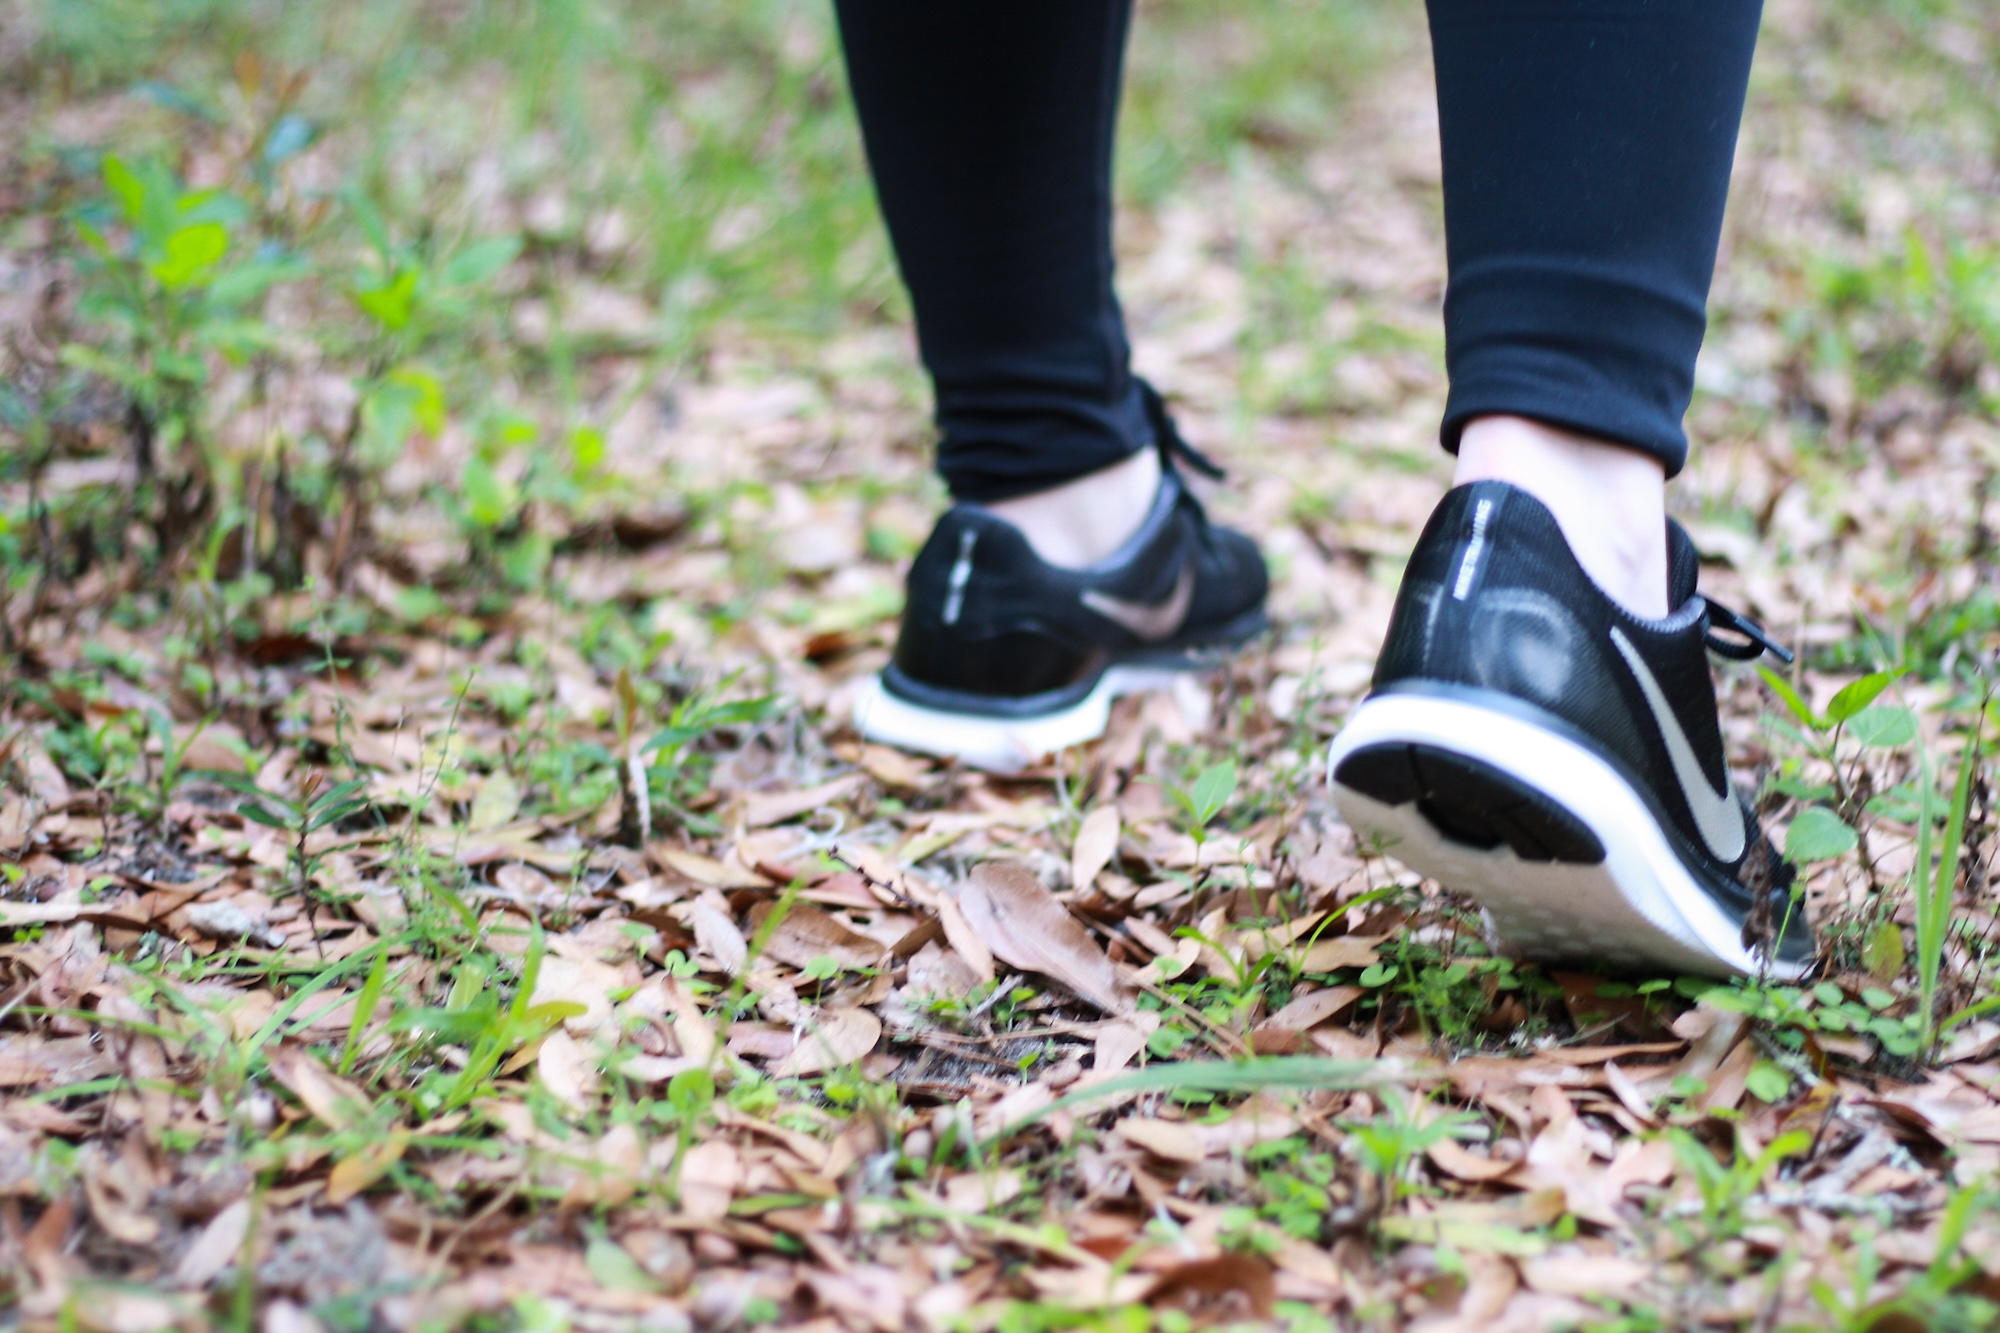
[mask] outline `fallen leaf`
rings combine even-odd
[[[521,809],[522,793],[519,785],[503,768],[484,778],[474,799],[467,820],[467,828],[474,832],[484,832],[502,827],[513,821]]]
[[[1181,1122],[1139,1117],[1131,1117],[1117,1122],[1116,1131],[1119,1136],[1161,1158],[1187,1163],[1200,1162],[1207,1152],[1202,1137],[1196,1128]]]
[[[775,1078],[800,1077],[855,1063],[873,1051],[883,1032],[881,1021],[870,1011],[861,1007],[823,1010],[818,1023],[801,1035],[797,1047],[770,1071]]]
[[[1342,935],[1321,939],[1308,946],[1298,961],[1298,970],[1305,973],[1324,973],[1343,968],[1364,968],[1379,961],[1379,948],[1388,937],[1377,935]]]
[[[1107,1013],[1119,1015],[1133,1011],[1132,1001],[1121,990],[1112,963],[1065,907],[1028,870],[1007,862],[986,862],[976,867],[961,887],[958,903],[973,931],[990,945],[995,956],[1012,966],[1049,977]]]
[[[1019,1172],[1011,1169],[1002,1169],[997,1171],[964,1172],[947,1178],[942,1184],[942,1195],[945,1206],[953,1212],[975,1216],[987,1215],[995,1208],[1011,1201],[1022,1193],[1024,1184]]]
[[[1198,1317],[1205,1323],[1238,1324],[1250,1319],[1267,1320],[1274,1314],[1277,1289],[1273,1272],[1264,1260],[1239,1252],[1227,1252],[1213,1257],[1183,1262],[1157,1276],[1143,1299],[1154,1307],[1170,1307]]]
[[[1357,986],[1336,986],[1308,992],[1297,996],[1283,1007],[1263,1020],[1259,1028],[1304,1032],[1345,1012],[1367,993],[1365,988]]]
[[[107,1235],[125,1245],[150,1245],[160,1237],[160,1221],[145,1211],[154,1183],[142,1177],[129,1151],[113,1157],[100,1144],[89,1144],[79,1154],[78,1163],[91,1216]]]
[[[1476,1183],[1499,1179],[1520,1164],[1517,1159],[1502,1159],[1477,1155],[1455,1140],[1447,1138],[1432,1144],[1426,1149],[1427,1156],[1438,1168],[1456,1179]]]
[[[1522,1194],[1502,1202],[1470,1201],[1443,1201],[1424,1213],[1384,1217],[1377,1223],[1383,1233],[1395,1239],[1429,1244],[1448,1243],[1469,1251],[1531,1256],[1546,1251],[1549,1241],[1534,1232],[1555,1222],[1565,1212],[1565,1195],[1561,1189],[1545,1189]]]
[[[337,1162],[330,1173],[327,1184],[327,1202],[332,1205],[342,1205],[387,1173],[403,1156],[410,1140],[406,1133],[396,1132],[385,1137],[372,1140],[361,1149]]]
[[[282,1046],[269,1054],[268,1062],[274,1077],[300,1100],[317,1120],[335,1130],[350,1129],[366,1117],[372,1104],[365,1092],[357,1086],[330,1073],[315,1057],[296,1047]]]
[[[249,1199],[239,1199],[225,1207],[212,1218],[183,1254],[174,1271],[173,1281],[176,1286],[188,1289],[203,1289],[225,1268],[240,1257],[252,1217],[252,1205]]]
[[[8,928],[67,923],[93,915],[93,906],[76,901],[22,902],[0,900],[0,928]]]
[[[679,1173],[679,1210],[689,1221],[702,1224],[719,1222],[725,1217],[737,1187],[743,1179],[743,1167],[737,1149],[727,1141],[712,1139],[694,1145],[682,1156]]]
[[[1074,889],[1085,890],[1095,881],[1097,874],[1107,866],[1116,850],[1120,834],[1120,820],[1116,805],[1108,802],[1093,810],[1084,818],[1073,843],[1071,857],[1071,884]]]
[[[1145,1047],[1150,1031],[1158,1027],[1158,1014],[1135,1014],[1132,1019],[1106,1023],[1097,1033],[1094,1045],[1092,1071],[1095,1076],[1116,1072],[1132,1062]],[[1150,1025],[1136,1020],[1151,1019]]]
[[[865,784],[864,775],[851,773],[803,790],[754,794],[745,799],[743,805],[743,820],[745,827],[755,829],[783,823],[800,815],[814,812],[835,804]]]
[[[961,909],[958,899],[949,893],[940,893],[937,899],[938,920],[948,942],[974,975],[977,984],[991,983],[996,977],[993,957],[986,940],[973,928]]]
[[[908,790],[920,789],[928,784],[934,772],[933,765],[897,750],[882,746],[869,744],[861,746],[859,761],[864,769],[878,781],[888,786]]]
[[[565,1003],[583,1006],[584,1012],[564,1018],[563,1026],[572,1033],[590,1033],[604,1027],[613,1017],[612,994],[626,988],[625,974],[619,969],[594,960],[560,956],[552,952],[542,957],[530,1001],[531,1005]]]
[[[847,968],[872,967],[882,962],[886,946],[855,931],[833,915],[810,905],[793,902],[764,942],[762,955],[801,969],[824,956]],[[753,933],[761,929],[775,905],[764,902],[751,911]]]
[[[1601,1255],[1568,1254],[1530,1257],[1520,1263],[1520,1272],[1528,1287],[1540,1292],[1582,1298],[1615,1297],[1632,1291],[1646,1279],[1650,1270],[1645,1265],[1633,1260]]]
[[[689,923],[699,948],[715,960],[731,975],[740,974],[748,962],[748,942],[721,904],[710,900],[712,895],[705,894],[690,907]]]
[[[542,1041],[536,1059],[536,1075],[551,1094],[575,1111],[581,1112],[589,1109],[589,1094],[596,1086],[596,1060],[566,1031],[559,1029],[548,1034]]]
[[[909,960],[907,967],[907,988],[916,996],[947,999],[962,999],[973,991],[980,982],[974,971],[955,950],[940,947],[934,942],[924,944]]]
[[[647,849],[649,856],[664,869],[668,869],[705,888],[720,889],[753,888],[769,888],[771,881],[751,871],[730,866],[713,858],[684,849],[652,843]]]

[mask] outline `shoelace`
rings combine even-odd
[[[1767,652],[1775,656],[1783,663],[1789,665],[1795,661],[1794,654],[1776,641],[1758,623],[1704,596],[1704,642],[1710,651],[1730,660],[1743,661],[1753,660]],[[1717,630],[1742,636],[1750,642],[1740,643],[1718,637]]]
[[[1752,905],[1741,932],[1742,943],[1767,966],[1775,955],[1780,931],[1779,903],[1789,904],[1797,868],[1770,846],[1759,823],[1756,827],[1756,837],[1742,861],[1737,877],[1751,893]],[[1704,643],[1711,651],[1730,660],[1750,661],[1768,652],[1789,666],[1796,656],[1772,638],[1762,626],[1739,613],[1704,597]],[[1718,636],[1716,630],[1742,636],[1747,642],[1735,642]]]
[[[1226,478],[1226,470],[1190,444],[1182,437],[1168,412],[1163,397],[1147,382],[1140,380],[1139,387],[1145,412],[1164,460],[1170,464],[1177,459],[1211,480],[1219,481]]]

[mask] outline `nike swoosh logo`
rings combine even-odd
[[[1119,598],[1091,589],[1080,593],[1080,600],[1086,608],[1123,627],[1145,642],[1155,642],[1168,638],[1180,629],[1191,606],[1194,578],[1193,561],[1185,562],[1173,590],[1165,600],[1156,604],[1138,603]]]
[[[1640,687],[1665,742],[1670,761],[1696,825],[1710,853],[1722,862],[1734,862],[1742,856],[1746,845],[1745,822],[1736,799],[1725,778],[1723,790],[1716,792],[1658,681],[1628,638],[1614,625],[1609,633]]]

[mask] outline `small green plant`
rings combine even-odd
[[[289,834],[288,857],[293,892],[297,895],[314,929],[315,945],[320,945],[315,918],[319,895],[316,883],[322,852],[311,849],[310,836],[368,808],[364,778],[326,786],[324,773],[314,770],[302,780],[297,798],[276,794],[259,787],[254,778],[247,775],[222,775],[218,781],[248,798],[238,804],[237,811],[244,819]]]
[[[1833,981],[1822,981],[1808,988],[1761,984],[1746,979],[1727,984],[1691,979],[1676,988],[1690,998],[1698,998],[1711,1006],[1745,1014],[1769,1028],[1775,1041],[1788,1050],[1803,1052],[1805,1034],[1858,1034],[1874,1038],[1889,1054],[1907,1059],[1920,1054],[1926,1039],[1917,1013],[1895,1014],[1900,1005],[1894,993],[1872,985],[1851,997]]]
[[[1923,752],[1921,766],[1922,797],[1918,828],[1917,860],[1911,871],[1911,887],[1915,905],[1915,931],[1919,988],[1920,1040],[1926,1053],[1933,1047],[1937,1029],[1937,999],[1940,970],[1956,885],[1958,864],[1972,782],[1979,756],[1979,731],[1976,725],[1963,747],[1953,793],[1946,811],[1943,843],[1934,860],[1935,780],[1928,751]]]
[[[1165,792],[1180,809],[1187,829],[1199,847],[1206,843],[1209,826],[1235,795],[1237,784],[1237,768],[1234,760],[1223,760],[1204,769],[1187,789],[1169,785]]]
[[[1810,1151],[1813,1143],[1812,1135],[1802,1130],[1781,1134],[1752,1155],[1744,1155],[1740,1130],[1729,1155],[1723,1158],[1693,1134],[1677,1127],[1667,1130],[1675,1155],[1697,1188],[1703,1234],[1714,1239],[1738,1236],[1746,1222],[1746,1208],[1762,1188],[1764,1179],[1779,1163]]]
[[[303,272],[301,263],[284,255],[243,257],[250,211],[240,200],[220,190],[189,190],[158,160],[129,163],[114,155],[103,160],[105,195],[85,207],[73,223],[89,254],[79,266],[78,318],[105,335],[92,343],[71,341],[61,350],[65,363],[118,387],[129,402],[127,418],[142,495],[138,515],[155,532],[155,558],[171,556],[215,512],[228,478],[205,415],[211,356],[239,362],[273,345],[275,333],[256,313],[256,304],[273,284]]]
[[[1893,748],[1909,744],[1919,734],[1914,713],[1903,706],[1876,702],[1903,672],[1880,670],[1849,683],[1834,694],[1824,713],[1816,713],[1785,677],[1763,666],[1759,673],[1784,705],[1797,729],[1791,735],[1807,753],[1830,770],[1830,782],[1808,782],[1790,773],[1773,782],[1774,788],[1801,801],[1825,803],[1809,805],[1794,818],[1787,833],[1785,855],[1798,865],[1833,859],[1855,850],[1859,842],[1856,829],[1872,793],[1857,781],[1861,750]],[[1859,749],[1843,753],[1842,740],[1852,740]]]
[[[637,756],[652,756],[645,766],[650,809],[671,811],[685,828],[708,835],[721,831],[714,821],[689,810],[685,803],[705,776],[706,764],[697,761],[696,743],[718,731],[758,726],[775,716],[781,706],[774,695],[727,702],[706,691],[698,691],[681,700],[671,711],[667,724],[638,748]]]
[[[1981,1263],[1965,1254],[1964,1245],[1977,1217],[1990,1222],[1997,1198],[1987,1190],[1966,1188],[1953,1192],[1937,1223],[1934,1258],[1899,1292],[1884,1299],[1879,1293],[1883,1264],[1868,1232],[1859,1234],[1847,1268],[1848,1285],[1844,1292],[1822,1278],[1810,1284],[1811,1297],[1834,1322],[1824,1326],[1848,1333],[1863,1333],[1896,1328],[1919,1328],[1940,1333],[1982,1333],[2000,1322],[2000,1307],[1988,1295],[1972,1289],[1981,1273]]]
[[[1376,1187],[1375,1213],[1379,1215],[1410,1190],[1410,1170],[1420,1154],[1437,1143],[1457,1136],[1477,1119],[1462,1112],[1442,1112],[1420,1123],[1413,1108],[1391,1093],[1386,1099],[1386,1109],[1368,1121],[1339,1123],[1350,1133],[1355,1157],[1370,1174]]]

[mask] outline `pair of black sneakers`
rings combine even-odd
[[[1334,741],[1327,766],[1340,814],[1364,841],[1477,901],[1497,945],[1519,957],[1709,974],[1803,975],[1814,949],[1790,892],[1790,872],[1728,776],[1708,652],[1741,659],[1782,650],[1755,625],[1697,594],[1697,554],[1680,526],[1669,523],[1672,613],[1660,620],[1638,619],[1601,591],[1577,563],[1553,515],[1526,491],[1486,481],[1452,489],[1424,529],[1405,576],[1371,690]],[[1103,733],[1113,697],[1215,662],[1264,630],[1267,576],[1253,541],[1211,523],[1173,466],[1176,457],[1213,469],[1168,431],[1162,438],[1164,481],[1151,515],[1125,547],[1089,570],[1058,569],[1041,561],[1014,527],[975,504],[950,508],[915,561],[894,660],[857,703],[856,723],[866,737],[1004,772]]]

